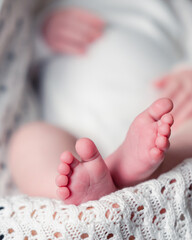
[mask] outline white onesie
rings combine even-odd
[[[53,54],[39,35],[37,45],[40,60],[47,58],[50,60],[44,65],[42,84],[42,99],[45,119],[54,124],[59,125],[78,137],[88,137],[94,140],[101,151],[106,155],[115,150],[115,148],[121,144],[131,123],[136,115],[143,110],[157,97],[157,93],[152,86],[152,81],[172,69],[174,65],[188,58],[188,46],[190,43],[190,35],[187,27],[191,20],[192,24],[190,2],[175,0],[170,1],[164,0],[147,0],[143,1],[127,0],[62,0],[56,1],[45,10],[41,18],[44,19],[50,12],[57,8],[76,7],[87,9],[99,15],[106,23],[106,27],[101,38],[91,45],[85,56],[60,56]]]

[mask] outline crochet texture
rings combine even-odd
[[[61,201],[23,196],[9,197],[0,199],[0,239],[28,240],[43,239],[51,240],[56,239],[72,239],[70,240],[95,239],[101,240],[108,239],[114,240],[123,239],[127,240],[142,239],[150,240],[159,239],[167,240],[170,239],[184,239],[188,240],[192,239],[191,227],[192,207],[192,161],[188,160],[168,173],[161,176],[156,180],[152,180],[131,188],[127,188],[116,192],[102,198],[98,201],[91,201],[79,206],[69,205],[64,205]]]

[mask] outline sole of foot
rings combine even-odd
[[[126,137],[122,145],[110,156],[106,160],[107,165],[112,175],[114,181],[117,187],[121,188],[129,186],[134,185],[142,181],[147,179],[158,167],[162,162],[165,156],[165,153],[170,146],[169,139],[171,132],[171,127],[173,123],[173,118],[170,112],[173,108],[173,104],[171,100],[166,98],[162,98],[154,102],[152,105],[139,115],[136,118],[131,125],[129,129]]]
[[[108,194],[116,190],[116,188],[114,184],[109,171],[104,161],[95,145],[91,140],[86,138],[82,138],[76,142],[76,151],[79,156],[80,161],[74,157],[72,153],[68,151],[64,152],[61,156],[61,162],[59,165],[58,170],[59,174],[56,179],[56,184],[58,187],[57,193],[60,199],[66,204],[73,204],[78,205],[84,202],[91,200],[96,200],[103,196]]]

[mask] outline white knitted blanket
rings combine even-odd
[[[161,176],[156,180],[152,180],[141,184],[135,187],[124,189],[102,198],[98,201],[94,201],[88,202],[77,207],[73,205],[65,205],[61,202],[56,200],[37,198],[30,198],[26,196],[21,196],[9,197],[0,199],[0,239],[28,240],[63,239],[71,240],[94,239],[102,240],[107,239],[116,240],[120,239],[131,240],[140,240],[144,239],[149,240],[159,239],[165,240],[176,239],[188,240],[192,239],[192,161],[188,160],[168,173]]]

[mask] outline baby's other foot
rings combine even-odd
[[[116,190],[109,171],[106,165],[96,147],[94,143],[89,139],[84,138],[77,141],[76,146],[76,150],[82,162],[78,161],[70,152],[64,152],[61,157],[61,162],[58,169],[59,174],[56,179],[56,183],[58,187],[57,193],[60,199],[64,201],[65,204],[73,204],[78,205],[84,202],[91,200],[96,200],[103,196],[108,194]]]
[[[125,140],[121,146],[110,156],[106,160],[106,162],[110,171],[116,186],[123,187],[135,184],[143,180],[148,178],[157,168],[164,159],[165,152],[169,147],[169,138],[173,121],[173,116],[169,113],[172,109],[173,105],[170,99],[164,98],[165,99],[160,99],[153,103],[151,106],[138,116],[136,118],[131,125],[128,132]]]

